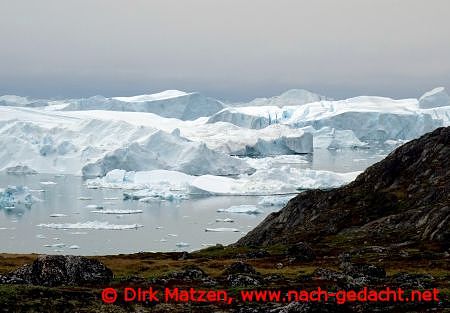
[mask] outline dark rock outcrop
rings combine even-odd
[[[29,284],[53,287],[63,285],[77,285],[106,284],[110,282],[113,277],[112,271],[99,261],[78,256],[44,255],[39,257],[31,264],[25,265],[12,272],[0,277],[0,283],[23,284]]]
[[[235,244],[239,246],[256,246],[276,244],[291,244],[299,241],[316,242],[338,235],[352,241],[354,245],[364,243],[370,245],[383,244],[397,244],[405,241],[424,242],[435,242],[447,249],[450,241],[450,127],[437,129],[398,148],[383,160],[370,167],[353,182],[340,188],[329,190],[312,190],[300,194],[289,202],[282,210],[271,214],[257,227]]]

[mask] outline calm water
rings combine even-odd
[[[22,185],[35,190],[32,195],[44,201],[33,203],[32,207],[17,206],[13,209],[0,209],[0,252],[19,253],[75,254],[88,255],[130,253],[142,251],[186,251],[197,250],[216,243],[228,244],[234,242],[257,225],[272,211],[280,209],[279,207],[262,208],[263,214],[255,215],[220,213],[215,211],[234,205],[257,204],[261,197],[250,196],[226,197],[211,197],[195,198],[178,202],[155,201],[154,203],[143,203],[136,201],[123,201],[122,190],[114,189],[89,189],[84,186],[84,182],[80,177],[68,175],[60,176],[42,174],[27,176],[19,176],[0,173],[0,187],[11,185]],[[373,149],[368,150],[347,150],[332,152],[325,150],[316,151],[313,158],[298,157],[309,162],[295,166],[343,172],[361,170],[384,157],[386,152]],[[36,226],[42,223],[76,223],[89,221],[108,222],[112,224],[141,224],[145,227],[129,230],[53,229]],[[100,205],[107,209],[143,210],[141,214],[111,215],[92,213],[92,208],[85,207],[92,204]],[[205,228],[217,228],[219,227],[236,228],[240,232],[205,232]],[[215,222],[218,219],[231,218],[233,223]],[[40,181],[54,181],[56,185],[42,185]],[[188,243],[190,246],[176,247],[180,242]],[[53,214],[66,214],[62,217],[49,217]],[[80,200],[79,197],[88,197],[92,200]]]

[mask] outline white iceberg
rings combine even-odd
[[[214,221],[218,222],[233,223],[234,221],[234,220],[230,218],[227,218],[223,219],[217,219]]]
[[[182,247],[186,247],[190,246],[190,244],[185,242],[179,242],[175,244],[177,245],[176,246],[180,248]]]
[[[88,204],[90,205],[86,205],[85,208],[88,209],[95,210],[99,210],[103,209],[103,206],[95,204]]]
[[[207,228],[206,227],[205,232],[239,232],[239,230],[235,228]]]
[[[84,177],[101,177],[113,169],[122,169],[128,171],[143,171],[159,169],[174,170],[194,175],[212,174],[215,175],[234,175],[252,171],[252,169],[243,161],[209,149],[204,143],[191,141],[179,136],[175,133],[170,134],[163,131],[157,131],[146,139],[139,143],[135,142],[125,147],[113,151],[107,154],[95,162],[85,165],[82,170]]]
[[[241,175],[235,178],[211,175],[193,176],[178,172],[161,170],[138,172],[121,172],[123,178],[111,180],[108,176],[86,181],[87,186],[93,185],[98,187],[132,189],[132,192],[124,192],[124,199],[130,199],[144,201],[185,199],[192,195],[258,195],[291,194],[303,189],[330,188],[338,187],[354,180],[360,172],[342,173],[295,168],[287,164],[276,168],[262,166],[253,175]],[[118,175],[116,170],[113,176]],[[134,189],[141,189],[136,191]]]
[[[262,197],[258,203],[259,206],[268,207],[274,206],[279,207],[285,206],[289,201],[290,200],[296,196],[297,195],[288,195],[286,196],[266,196]]]
[[[248,214],[260,214],[264,213],[262,210],[257,207],[253,205],[238,205],[236,206],[232,206],[228,208],[222,209],[218,209],[217,212],[228,213]]]
[[[69,104],[62,109],[65,110],[73,111],[86,110],[104,110],[121,111],[144,112],[149,112],[157,114],[164,117],[175,118],[182,120],[193,120],[205,116],[209,116],[217,112],[223,108],[223,104],[219,101],[202,95],[196,92],[188,93],[176,90],[167,90],[160,93],[127,97],[122,97],[106,98],[102,96],[96,96],[89,98],[71,100]]]
[[[43,223],[36,226],[39,227],[57,229],[84,229],[105,230],[124,230],[137,229],[143,227],[143,225],[137,224],[131,224],[127,225],[121,224],[112,224],[108,222],[104,221],[87,221],[89,222],[69,223],[60,223],[62,224],[52,223],[47,224]]]
[[[67,215],[65,214],[59,213],[55,213],[53,214],[52,214],[48,217],[58,218],[63,217],[67,217]]]
[[[58,183],[51,181],[41,181],[40,184],[43,185],[55,185]]]
[[[259,129],[274,124],[284,124],[299,128],[310,126],[317,130],[327,126],[339,130],[351,130],[359,140],[374,140],[383,141],[389,139],[412,139],[443,125],[441,119],[435,119],[432,112],[420,109],[417,99],[396,100],[380,97],[367,97],[363,96],[339,101],[320,101],[302,105],[281,107],[273,106],[261,106],[231,107],[223,109],[209,118],[207,123],[228,122],[241,127]]]
[[[257,98],[249,102],[245,103],[234,103],[230,106],[276,106],[281,107],[295,105],[301,105],[314,102],[325,100],[332,100],[332,99],[309,91],[304,89],[292,89],[284,92],[280,95],[269,98]]]
[[[450,106],[450,97],[447,93],[444,87],[437,87],[432,90],[427,92],[420,97],[419,100],[419,107],[425,109],[434,108],[439,107]]]
[[[38,200],[37,198],[33,197],[28,187],[20,186],[9,186],[5,189],[0,189],[0,207],[8,208],[9,207],[14,207],[14,205],[19,204],[28,205],[32,205],[34,201]]]

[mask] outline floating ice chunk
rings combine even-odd
[[[238,205],[236,206],[232,206],[228,208],[224,209],[218,209],[217,212],[230,213],[252,214],[260,214],[264,212],[257,207],[253,205]]]
[[[106,230],[122,230],[137,229],[143,227],[143,225],[137,224],[124,225],[118,224],[110,224],[109,222],[101,221],[87,221],[89,222],[70,223],[66,223],[58,224],[54,223],[46,224],[38,224],[37,227],[40,227],[56,229],[85,229]]]
[[[170,233],[168,234],[167,235],[167,236],[174,237],[178,237],[178,235],[176,234]]]
[[[41,234],[37,234],[36,237],[38,239],[46,239],[47,237],[45,235]]]
[[[91,209],[99,210],[103,209],[103,206],[95,204],[89,204],[91,205],[86,205],[86,207],[84,208]]]
[[[37,171],[33,169],[26,165],[18,165],[16,166],[7,168],[6,171],[8,174],[19,175],[34,175],[38,173]]]
[[[6,208],[10,207],[14,208],[14,205],[17,204],[32,205],[32,203],[38,199],[32,196],[29,189],[23,186],[9,186],[5,189],[0,189],[0,207]]]
[[[129,193],[127,192],[123,193],[124,200],[137,200],[141,202],[149,202],[165,200],[166,201],[170,201],[183,200],[188,198],[186,194],[181,193],[178,191],[171,191],[169,186],[159,186],[152,189],[145,189]]]
[[[179,247],[186,247],[190,246],[190,244],[185,242],[180,242],[176,243],[176,246]]]
[[[84,196],[80,196],[79,198],[78,196],[78,200],[92,200],[92,197]]]
[[[363,142],[358,139],[352,130],[337,130],[333,128],[328,127],[324,127],[319,130],[313,131],[314,137],[314,148],[320,148],[333,150],[345,148],[368,148],[368,144]]]
[[[205,232],[239,232],[239,230],[235,228],[207,228],[206,227]]]
[[[54,244],[48,244],[44,245],[44,247],[51,248],[61,248],[67,246],[63,243],[58,243]]]
[[[55,185],[58,183],[51,181],[41,181],[40,184],[43,185]]]
[[[266,196],[262,197],[260,201],[259,200],[258,205],[267,207],[274,206],[281,207],[286,205],[292,198],[296,196],[297,195],[288,195],[286,196]]]
[[[104,200],[119,200],[119,198],[117,197],[104,197]]]
[[[51,214],[50,217],[58,218],[60,217],[64,217],[68,216],[66,214],[58,213],[53,213],[55,214]]]
[[[223,219],[216,219],[216,223],[217,222],[233,223],[234,221],[234,220],[230,218],[227,218]]]
[[[72,245],[67,248],[69,249],[77,249],[81,248],[77,245]]]
[[[162,242],[167,242],[167,239],[163,238],[158,241]]]
[[[128,210],[119,209],[115,210],[92,210],[91,213],[106,214],[138,214],[143,213],[143,210]]]

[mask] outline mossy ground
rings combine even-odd
[[[221,277],[223,270],[230,264],[240,259],[252,265],[262,276],[280,275],[286,279],[263,287],[277,288],[302,287],[317,287],[317,281],[305,282],[304,278],[309,277],[318,267],[338,270],[339,265],[338,254],[348,247],[342,246],[342,238],[329,239],[329,244],[317,248],[317,260],[309,262],[300,262],[288,263],[285,254],[286,247],[279,245],[265,248],[269,256],[255,259],[245,258],[245,255],[259,249],[226,247],[213,247],[189,254],[189,259],[180,259],[181,253],[140,253],[128,255],[101,256],[95,258],[106,264],[114,272],[114,280],[110,285],[116,288],[124,287],[131,281],[136,278],[145,280],[162,277],[172,272],[180,270],[191,265],[196,265],[213,278]],[[7,312],[127,312],[131,311],[152,312],[207,312],[218,308],[212,308],[206,305],[196,306],[187,310],[187,306],[161,304],[156,307],[143,307],[122,303],[118,305],[108,305],[102,304],[101,295],[102,286],[88,287],[67,287],[49,288],[34,286],[10,285],[0,285],[0,311]],[[434,246],[425,251],[422,247],[406,247],[401,250],[408,254],[403,256],[398,254],[380,253],[369,250],[359,253],[354,257],[354,261],[371,263],[384,267],[388,276],[392,276],[398,273],[405,272],[412,274],[430,274],[435,278],[433,287],[440,289],[442,298],[448,299],[450,292],[450,267],[448,259],[438,258]],[[38,255],[0,254],[0,274],[11,271],[22,265],[33,261]],[[294,282],[300,282],[295,286],[287,286],[285,281]],[[236,291],[229,288],[230,292]]]

